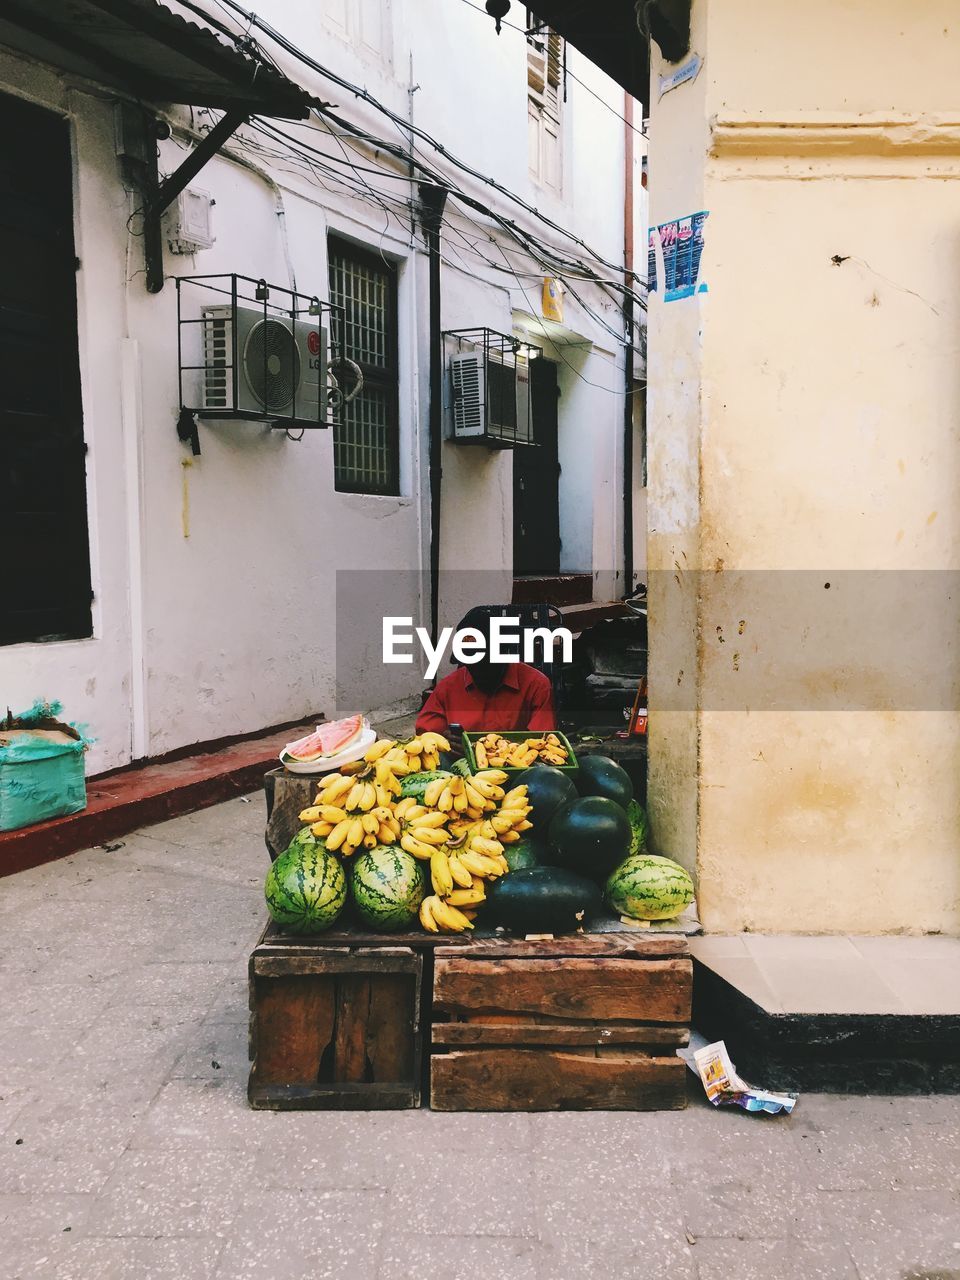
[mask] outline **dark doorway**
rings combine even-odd
[[[559,574],[560,564],[558,420],[559,389],[556,363],[540,357],[530,364],[530,381],[534,446],[514,449],[514,576],[534,575],[541,576]]]
[[[85,463],[78,349],[70,136],[67,123],[56,114],[0,94],[0,505],[4,519],[4,585],[0,597],[0,644],[85,637],[91,634],[91,590],[86,505]]]

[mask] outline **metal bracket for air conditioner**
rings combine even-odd
[[[118,148],[127,178],[140,192],[143,198],[142,215],[146,288],[151,293],[159,293],[164,286],[162,214],[229,139],[250,118],[246,112],[228,110],[188,155],[176,170],[161,181],[159,175],[156,142],[170,134],[169,124],[130,104],[121,104],[118,125]]]

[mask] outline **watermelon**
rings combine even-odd
[[[647,844],[649,827],[646,812],[636,799],[632,799],[629,804],[626,811],[632,830],[630,849],[630,855],[645,852]]]
[[[415,797],[418,804],[422,804],[424,794],[428,785],[433,781],[439,778],[448,778],[454,776],[449,770],[434,770],[410,774],[403,778],[401,785],[401,798]]]
[[[626,810],[633,797],[633,785],[629,776],[619,764],[610,758],[600,755],[580,756],[576,780],[577,791],[584,796],[602,796],[612,800]]]
[[[365,721],[363,715],[355,715],[338,721],[326,723],[318,727],[315,732],[286,746],[283,755],[299,762],[310,762],[329,756],[336,756],[361,736],[365,727]]]
[[[515,871],[539,866],[550,862],[549,849],[543,840],[526,836],[515,842],[504,846],[504,856],[511,871]]]
[[[323,838],[315,836],[308,825],[302,828],[293,839],[284,852],[288,853],[292,851],[317,852],[326,852],[326,843]]]
[[[517,933],[561,933],[575,931],[600,910],[602,899],[601,891],[595,883],[568,870],[554,867],[534,867],[510,873],[495,882],[489,890],[487,914],[490,920]]]
[[[614,911],[632,918],[651,920],[670,919],[680,914],[694,898],[694,887],[690,875],[682,866],[668,858],[645,854],[629,856],[613,872],[606,882],[606,896]]]
[[[338,859],[323,849],[298,846],[295,842],[272,865],[267,875],[264,888],[267,906],[272,919],[286,931],[299,934],[318,934],[330,928],[340,915],[346,901],[347,892],[346,877]]]
[[[576,788],[570,774],[548,765],[534,765],[518,774],[509,782],[511,787],[523,784],[527,786],[527,800],[532,810],[527,816],[538,832],[544,832],[554,815],[561,806],[576,798]]]
[[[381,932],[394,932],[409,928],[417,919],[420,905],[425,895],[425,880],[418,860],[398,846],[385,846],[381,845],[359,855],[353,860],[350,884],[351,895],[358,914],[365,924]]]
[[[629,853],[631,828],[625,812],[617,803],[605,797],[587,796],[576,799],[560,808],[551,821],[547,834],[552,862],[601,882]]]

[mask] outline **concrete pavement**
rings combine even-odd
[[[320,1280],[400,1280],[416,1273],[434,1280],[558,1280],[592,1274],[677,1280],[960,1280],[960,1098],[802,1096],[793,1117],[766,1118],[710,1109],[695,1088],[687,1112],[655,1114],[450,1115],[429,1113],[264,1113],[246,1107],[246,957],[262,925],[263,806],[253,795],[127,836],[121,848],[92,850],[0,881],[0,1277],[63,1280]]]

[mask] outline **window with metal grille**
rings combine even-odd
[[[377,255],[366,252],[346,242],[331,238],[329,242],[330,302],[344,309],[344,354],[360,366],[364,379],[361,393],[341,407],[334,429],[335,488],[340,491],[386,494],[399,493],[399,424],[397,346],[397,270]]]
[[[544,24],[528,8],[527,13],[527,72],[528,106],[529,168],[534,181],[559,193],[562,187],[562,107],[564,96],[565,43],[560,35]]]

